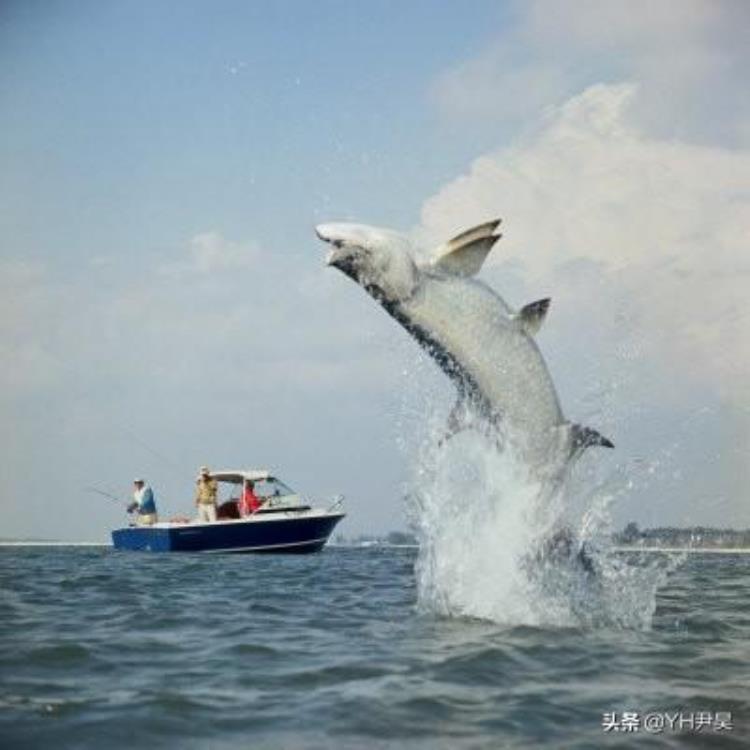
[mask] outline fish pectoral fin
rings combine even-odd
[[[545,298],[525,305],[514,317],[520,324],[525,333],[531,336],[536,334],[539,330],[545,318],[549,308],[551,300],[550,298]]]
[[[573,449],[574,454],[580,452],[591,446],[600,446],[614,449],[614,445],[610,440],[603,436],[595,429],[571,423],[570,427],[572,435]]]
[[[466,277],[474,276],[478,273],[488,254],[501,235],[492,234],[499,224],[501,220],[495,220],[473,228],[458,235],[437,249],[434,258],[430,263],[431,267],[445,273]]]
[[[498,431],[501,423],[501,418],[499,414],[482,412],[480,403],[472,399],[471,394],[460,393],[448,416],[445,432],[438,442],[440,446],[458,434],[472,429],[486,436],[494,438],[499,450],[502,448]]]
[[[487,237],[481,237],[454,249],[448,251],[434,259],[431,264],[433,268],[445,273],[463,277],[471,277],[478,273],[487,256],[500,235],[492,235]]]

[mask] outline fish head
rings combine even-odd
[[[396,232],[360,224],[342,223],[319,224],[315,229],[319,238],[331,246],[326,261],[328,265],[336,268],[360,285],[381,302],[399,302],[411,296],[417,283],[417,268],[412,257],[412,247],[407,237]]]

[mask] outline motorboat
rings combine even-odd
[[[216,522],[205,522],[183,518],[177,518],[147,526],[137,524],[112,530],[113,548],[120,550],[165,552],[258,553],[311,553],[322,549],[336,526],[346,515],[341,509],[343,496],[336,497],[328,507],[315,507],[275,476],[264,470],[212,471],[210,475],[219,485],[219,498]],[[249,487],[257,500],[250,512],[241,501]]]

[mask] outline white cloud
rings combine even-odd
[[[505,216],[504,237],[492,260],[518,260],[533,283],[542,284],[557,267],[580,258],[592,261],[642,302],[642,312],[652,332],[648,335],[672,354],[678,353],[692,376],[710,378],[717,391],[732,393],[750,387],[746,374],[750,371],[750,339],[745,299],[750,287],[750,153],[648,138],[633,127],[627,111],[637,94],[634,85],[593,86],[558,109],[534,140],[478,159],[467,174],[450,183],[424,204],[421,224],[431,243],[495,215]]]
[[[146,266],[131,265],[126,273],[120,263],[97,264],[97,277],[91,277],[90,267],[49,269],[39,264],[11,258],[0,262],[0,352],[8,366],[0,373],[1,396],[8,404],[15,398],[95,383],[104,390],[169,384],[189,389],[211,381],[229,389],[249,386],[265,395],[282,386],[308,393],[330,392],[336,389],[376,391],[388,375],[387,364],[368,343],[368,320],[378,317],[364,306],[364,323],[340,311],[347,298],[359,293],[341,282],[319,262],[299,269],[290,258],[262,249],[253,241],[231,242],[215,231],[197,234],[186,249],[187,259],[151,258]]]
[[[571,2],[540,0],[527,0],[524,4],[523,34],[530,40],[540,40],[547,44],[573,43],[593,48],[619,48],[623,45],[639,48],[655,45],[662,45],[667,41],[676,44],[690,43],[723,25],[723,17],[732,10],[732,5],[714,0],[680,0],[679,5],[667,2],[655,3],[648,0],[633,0],[626,4],[613,0],[578,0]]]
[[[431,246],[476,223],[501,215],[504,235],[487,264],[501,294],[505,272],[521,276],[523,285],[534,298],[550,294],[554,301],[548,324],[556,333],[553,345],[545,343],[547,351],[568,347],[562,367],[572,356],[576,380],[584,373],[590,389],[620,389],[617,421],[644,420],[642,414],[668,408],[690,414],[702,405],[694,403],[697,396],[730,405],[739,417],[732,421],[722,416],[725,432],[722,450],[737,458],[737,440],[745,440],[744,454],[750,447],[750,311],[746,303],[750,289],[750,152],[662,139],[647,134],[637,127],[632,112],[638,102],[639,87],[629,84],[592,86],[549,113],[535,137],[477,159],[466,174],[450,182],[424,203],[418,237]],[[749,478],[745,454],[716,478],[717,486]]]
[[[518,4],[511,22],[498,30],[492,42],[473,56],[442,72],[432,88],[432,96],[444,121],[459,125],[466,134],[482,129],[524,128],[545,107],[558,104],[591,84],[621,80],[638,80],[642,90],[635,111],[639,122],[651,131],[664,136],[707,142],[721,139],[736,145],[746,144],[750,118],[750,102],[745,81],[750,55],[744,32],[750,22],[750,6],[743,3],[702,0],[686,0],[678,4],[643,0],[627,3],[611,0],[584,2],[552,2],[537,0]]]
[[[15,397],[31,393],[38,388],[50,387],[54,382],[59,370],[58,363],[46,344],[56,324],[56,320],[50,298],[55,289],[48,277],[47,269],[43,264],[19,259],[5,259],[0,262],[0,356],[4,364],[0,372],[0,399],[9,403]]]
[[[0,373],[0,419],[7,427],[2,445],[11,472],[0,473],[0,504],[10,520],[6,534],[99,538],[120,518],[96,500],[80,496],[85,485],[118,483],[127,492],[127,477],[144,472],[157,486],[163,509],[189,508],[191,471],[203,463],[275,466],[296,486],[313,495],[343,491],[351,495],[358,526],[374,523],[385,529],[393,523],[393,503],[384,506],[373,501],[389,493],[389,472],[380,472],[364,492],[361,488],[362,464],[372,455],[377,464],[389,463],[382,455],[396,452],[384,414],[399,372],[383,352],[393,328],[381,311],[360,299],[361,291],[324,267],[321,253],[300,264],[300,258],[257,248],[252,241],[228,243],[214,232],[196,236],[184,261],[166,267],[161,257],[135,255],[101,266],[62,264],[48,268],[20,260],[0,261],[0,352],[6,365]],[[60,501],[51,506],[43,484],[28,491],[25,478],[38,475],[41,466],[61,490]],[[331,445],[323,452],[315,450],[322,437]]]
[[[218,272],[249,269],[253,266],[259,255],[259,247],[254,243],[239,243],[227,239],[218,231],[208,231],[197,234],[190,240],[187,259],[173,260],[163,264],[159,270],[166,275],[195,274],[209,274]]]
[[[447,121],[466,127],[469,131],[484,121],[495,122],[501,120],[515,123],[533,115],[546,105],[559,99],[566,89],[567,79],[563,70],[553,64],[529,64],[521,68],[514,68],[506,47],[501,44],[489,48],[477,56],[443,73],[432,87],[431,95],[442,117]]]

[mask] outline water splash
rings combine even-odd
[[[620,470],[602,479],[585,470],[572,472],[554,491],[534,480],[506,440],[502,451],[490,433],[471,428],[445,441],[443,421],[435,416],[417,448],[416,470],[409,486],[411,520],[421,543],[416,572],[420,608],[443,615],[474,617],[510,625],[649,628],[656,605],[656,592],[677,561],[664,558],[629,556],[616,551],[612,546],[610,506],[633,485]]]

